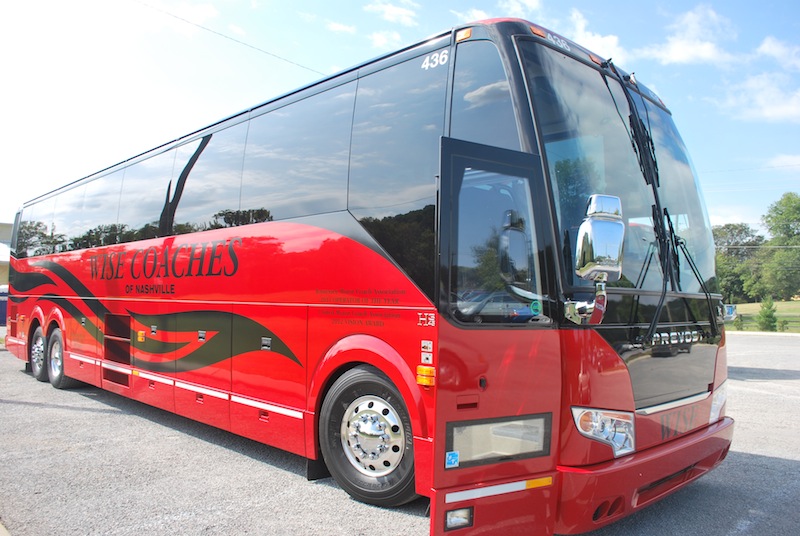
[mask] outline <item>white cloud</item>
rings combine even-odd
[[[373,33],[368,36],[371,42],[373,47],[384,50],[398,48],[401,43],[401,37],[399,33],[394,31],[386,31],[382,32],[377,32]]]
[[[782,168],[786,168],[795,167],[800,168],[800,154],[790,155],[785,154],[781,154],[774,157],[770,159],[767,163],[767,167]]]
[[[588,30],[588,22],[581,12],[576,9],[572,9],[570,17],[573,28],[567,35],[572,40],[591,51],[598,54],[606,59],[613,59],[615,63],[623,67],[629,55],[620,44],[618,35],[601,35]]]
[[[753,120],[764,120],[772,122],[783,122],[800,123],[800,88],[794,87],[793,80],[787,75],[783,73],[763,73],[746,78],[743,82],[734,85],[729,88],[727,98],[719,104],[738,118]]]
[[[793,46],[780,41],[772,36],[768,36],[763,41],[757,50],[757,54],[774,58],[783,66],[787,67],[794,70],[800,70],[800,46]]]
[[[481,20],[489,19],[490,17],[487,13],[481,10],[477,9],[471,9],[465,12],[458,12],[453,10],[449,11],[456,16],[459,22],[466,23]]]
[[[383,19],[391,22],[400,24],[404,26],[417,26],[416,16],[417,16],[415,9],[419,8],[419,5],[409,0],[400,0],[405,7],[379,0],[365,6],[364,10],[368,12],[378,13]]]
[[[464,100],[470,104],[469,109],[476,108],[496,102],[501,101],[508,98],[509,92],[509,85],[508,81],[505,80],[482,86],[475,90],[468,93],[464,96]]]
[[[498,6],[502,11],[504,16],[524,18],[528,17],[534,12],[538,11],[541,7],[541,0],[501,0],[498,2]]]
[[[665,43],[643,48],[634,52],[636,56],[654,59],[665,65],[670,64],[716,63],[726,63],[736,60],[735,56],[725,51],[717,42],[736,37],[733,25],[728,19],[718,14],[709,5],[699,5],[692,10],[683,14],[672,24],[668,28],[672,31]]]
[[[327,29],[333,32],[340,33],[348,33],[352,34],[356,33],[356,26],[349,26],[341,23],[330,21],[326,25]]]

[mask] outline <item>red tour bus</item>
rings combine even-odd
[[[725,415],[726,349],[711,230],[687,151],[663,102],[632,76],[563,37],[525,21],[503,19],[468,24],[267,102],[25,203],[16,219],[12,248],[7,347],[41,380],[61,389],[78,380],[307,457],[309,479],[330,474],[354,499],[390,507],[425,495],[431,502],[431,534],[574,534],[602,527],[683,487],[721,463],[730,447],[734,422]]]

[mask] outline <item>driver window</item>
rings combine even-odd
[[[540,286],[538,282],[537,249],[532,231],[533,223],[530,188],[527,178],[490,172],[478,169],[466,169],[458,196],[458,202],[453,279],[451,298],[455,306],[453,313],[460,321],[470,323],[510,323],[537,322],[543,320]]]

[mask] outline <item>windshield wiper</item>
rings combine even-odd
[[[672,244],[676,273],[680,274],[678,248],[682,252],[692,272],[699,284],[705,296],[709,311],[710,321],[712,332],[712,336],[715,337],[719,334],[719,327],[717,321],[717,315],[714,308],[711,294],[694,259],[689,250],[686,241],[675,233],[670,215],[667,209],[664,209],[665,218],[668,223],[672,240]],[[680,280],[678,277],[678,284],[680,289]]]
[[[645,341],[653,340],[664,305],[669,282],[673,283],[671,289],[676,290],[676,278],[673,269],[674,252],[671,246],[670,233],[665,223],[658,188],[660,184],[660,180],[654,144],[647,125],[642,121],[632,94],[627,85],[636,83],[632,75],[622,76],[612,61],[608,60],[602,64],[603,68],[608,69],[618,80],[629,107],[630,112],[628,120],[632,148],[637,157],[641,173],[645,181],[652,188],[654,203],[652,207],[652,214],[654,231],[658,245],[659,259],[662,271],[662,288],[657,306],[645,337]],[[610,87],[604,75],[604,80],[621,119],[622,115],[617,105]]]
[[[654,143],[649,133],[649,129],[638,114],[638,110],[626,83],[636,84],[634,75],[621,75],[610,59],[601,65],[614,74],[619,81],[630,110],[628,118],[629,136],[633,150],[639,164],[640,170],[646,183],[657,188],[660,184],[660,179]],[[603,80],[614,103],[618,115],[624,123],[623,117],[612,91],[605,76],[603,76]]]
[[[644,263],[643,263],[636,281],[633,287],[639,289],[643,288],[653,258],[655,254],[656,246],[656,242],[651,240],[648,244],[647,250],[645,254],[645,259]]]
[[[663,275],[662,287],[657,306],[643,341],[652,341],[656,331],[663,309],[669,283],[674,291],[680,290],[679,249],[683,253],[706,298],[710,314],[710,321],[714,336],[720,333],[711,295],[694,260],[689,251],[685,241],[675,233],[668,210],[662,207],[659,193],[660,179],[654,141],[651,136],[649,127],[642,121],[630,90],[626,84],[636,84],[633,75],[621,75],[614,64],[609,60],[601,65],[614,74],[619,81],[630,110],[629,118],[631,144],[636,155],[644,180],[652,189],[654,201],[652,208],[653,226],[659,253],[659,259]],[[621,120],[622,116],[607,80],[603,77]],[[650,264],[651,255],[640,276],[642,283]]]

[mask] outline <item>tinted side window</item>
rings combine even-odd
[[[520,151],[520,143],[508,79],[504,70],[499,54],[494,44],[489,41],[468,41],[458,45],[455,70],[451,122],[451,136],[463,140]]]
[[[55,252],[69,251],[75,249],[73,238],[80,235],[87,229],[88,218],[92,215],[83,212],[83,206],[85,190],[85,185],[80,185],[59,194],[55,200],[53,223],[54,235],[59,236],[54,246]]]
[[[239,210],[242,169],[248,123],[244,122],[212,134],[207,145],[199,155],[185,182],[185,187],[176,201],[178,206],[175,212],[173,233],[182,234],[226,226],[225,221],[226,216]],[[178,148],[178,160],[188,161],[196,150],[195,144]],[[178,185],[180,179],[179,174],[174,182]]]
[[[23,258],[49,254],[54,251],[53,243],[51,234],[54,202],[53,198],[43,200],[24,208],[21,215],[17,238],[17,258]]]
[[[15,218],[12,235],[10,247],[10,252],[13,257],[18,258],[22,258],[17,252],[17,245],[19,241],[19,232],[22,214],[22,210],[16,213]]]
[[[119,242],[126,242],[151,238],[159,236],[159,222],[171,184],[173,172],[173,166],[177,164],[175,160],[176,150],[170,150],[134,164],[126,168],[123,175],[121,200],[117,222],[119,226]]]
[[[418,57],[360,78],[354,118],[348,208],[425,293],[433,299],[434,278],[436,177],[438,170],[439,137],[443,135],[447,73],[446,65],[426,69],[422,66],[427,56]]]
[[[75,249],[94,247],[119,243],[122,230],[117,224],[118,220],[123,171],[121,170],[86,183],[83,207],[83,214],[90,220],[82,233],[72,238],[73,245]]]
[[[346,209],[347,167],[355,86],[354,82],[324,92],[254,117],[250,122],[245,153],[241,200],[238,214],[230,214],[226,226],[276,220],[342,210]]]

